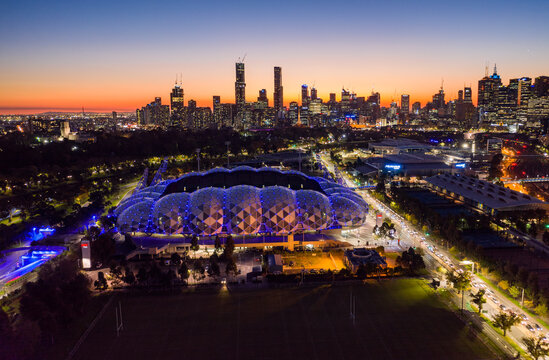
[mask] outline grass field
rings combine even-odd
[[[362,285],[319,286],[313,288],[250,290],[204,290],[177,295],[147,295],[121,298],[125,330],[116,338],[114,308],[108,310],[76,354],[75,359],[288,359],[490,359],[497,357],[471,333],[471,329],[459,321],[420,280],[400,279]],[[349,302],[351,290],[356,297],[356,323],[352,322],[349,315]]]

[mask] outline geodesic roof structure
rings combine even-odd
[[[118,216],[117,223],[120,232],[137,232],[156,233],[169,235],[188,234],[203,236],[214,236],[220,234],[249,235],[261,233],[286,234],[302,231],[313,231],[339,227],[359,226],[364,222],[369,207],[362,197],[350,189],[324,179],[310,177],[300,172],[294,171],[287,172],[269,168],[254,169],[245,165],[231,170],[220,168],[213,169],[203,173],[189,173],[176,180],[165,181],[152,187],[146,187],[121,202],[113,213]]]

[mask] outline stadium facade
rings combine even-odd
[[[232,169],[217,168],[201,173],[189,173],[177,179],[164,181],[156,185],[143,188],[121,202],[114,212],[117,217],[118,232],[125,233],[161,234],[166,237],[192,236],[207,237],[223,235],[243,236],[264,234],[282,236],[299,233],[360,226],[364,223],[368,210],[368,204],[353,190],[322,178],[308,176],[298,171],[282,171],[269,167],[257,169],[245,166]]]

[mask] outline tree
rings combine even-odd
[[[534,310],[537,314],[541,316],[545,316],[548,312],[548,309],[546,304],[544,303],[540,303],[540,304],[536,306]]]
[[[193,235],[191,239],[191,247],[189,248],[195,252],[199,250],[198,240],[197,236]]]
[[[178,266],[180,265],[182,260],[180,255],[177,253],[173,253],[171,256],[170,261],[171,259],[171,264],[176,265],[174,266]]]
[[[210,261],[210,265],[208,269],[208,274],[211,276],[216,277],[220,275],[220,268],[218,263],[216,259],[212,257]]]
[[[193,278],[198,281],[199,280],[204,279],[205,275],[205,269],[202,263],[202,261],[197,259],[197,260],[194,261],[193,266]]]
[[[464,292],[469,288],[471,280],[471,276],[468,270],[460,273],[454,272],[448,272],[447,277],[448,281],[452,283],[454,287],[461,295],[462,304],[461,309],[461,313],[463,313],[464,301]]]
[[[502,311],[498,314],[494,316],[493,322],[494,326],[495,326],[499,328],[503,331],[503,336],[506,336],[506,332],[513,326],[519,323],[520,323],[521,319],[520,316],[514,313],[507,313]]]
[[[503,290],[508,290],[509,286],[509,282],[507,280],[503,280],[499,282],[498,281],[498,286]]]
[[[222,257],[225,261],[229,261],[231,260],[233,256],[234,250],[235,244],[234,246],[234,241],[230,235],[229,237],[227,237]]]
[[[107,289],[108,285],[105,277],[103,272],[99,270],[98,274],[98,278],[94,283],[94,287],[98,290],[103,290]]]
[[[178,272],[182,280],[187,280],[189,277],[189,270],[187,265],[186,262],[182,262],[181,266],[178,270]]]
[[[125,273],[123,279],[123,281],[129,285],[133,285],[135,283],[136,279],[134,274],[132,270],[127,266],[125,269]]]
[[[508,291],[509,291],[509,293],[513,298],[517,298],[520,294],[520,289],[516,286],[514,285],[510,287]]]
[[[477,305],[479,314],[481,314],[482,308],[484,303],[486,303],[485,292],[487,292],[483,289],[481,289],[475,294],[471,294],[472,300],[473,303]]]
[[[225,271],[227,275],[233,274],[235,277],[238,271],[237,265],[233,258],[231,257],[227,263]]]
[[[143,284],[148,280],[149,276],[149,275],[145,267],[141,267],[138,272],[136,278],[137,276],[137,281],[141,284]]]
[[[219,236],[216,236],[215,239],[214,243],[215,251],[216,252],[220,251],[221,247],[221,244]]]
[[[416,252],[411,246],[407,251],[405,251],[396,259],[396,263],[403,268],[408,270],[411,274],[415,274],[416,272],[425,268],[425,264],[421,254]]]
[[[549,355],[549,349],[544,342],[544,338],[541,336],[537,338],[531,337],[523,337],[522,340],[526,347],[528,353],[534,360],[538,360],[540,358],[544,358]]]

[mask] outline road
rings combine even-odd
[[[466,269],[446,250],[439,248],[419,231],[415,230],[413,225],[384,204],[379,201],[370,194],[368,190],[356,191],[361,194],[366,201],[371,206],[371,210],[376,209],[393,222],[401,239],[401,245],[404,249],[408,246],[418,246],[425,250],[426,257],[426,261],[432,265],[434,261],[448,270],[453,271],[462,271]],[[486,290],[487,301],[483,308],[483,314],[490,318],[502,311],[512,311],[523,318],[523,323],[512,327],[508,334],[511,339],[525,350],[522,340],[523,337],[540,336],[549,337],[549,332],[537,321],[529,318],[529,315],[515,305],[489,284],[485,282],[475,274],[472,274],[472,289],[466,293],[465,304],[470,304],[471,299],[470,296],[471,291],[475,292],[482,288]],[[326,167],[331,171],[333,170],[333,164],[325,156],[321,156],[322,160]],[[351,188],[355,185],[347,178],[347,174],[342,172],[346,182]],[[487,334],[492,336],[497,341],[501,341],[492,333],[488,330]],[[483,328],[488,327],[485,323]]]

